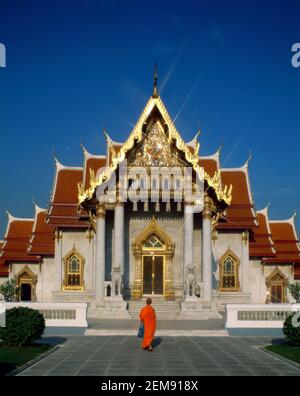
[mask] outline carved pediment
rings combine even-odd
[[[150,126],[147,131],[143,136],[141,142],[137,143],[135,147],[128,153],[128,166],[147,167],[181,167],[185,164],[178,158],[178,153],[172,148],[168,139],[159,121],[155,120]]]

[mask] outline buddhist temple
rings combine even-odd
[[[182,319],[219,318],[227,303],[279,303],[294,302],[287,289],[288,284],[300,279],[300,248],[295,226],[295,215],[286,220],[269,219],[268,207],[260,210],[255,206],[248,171],[249,159],[242,166],[230,169],[222,168],[220,164],[221,148],[209,156],[202,156],[197,134],[191,142],[184,142],[159,94],[155,76],[153,92],[129,136],[124,136],[124,142],[115,142],[105,131],[106,147],[93,149],[94,155],[82,146],[83,157],[76,167],[65,166],[56,158],[52,191],[47,208],[43,209],[35,205],[34,219],[18,218],[9,213],[6,232],[0,245],[0,283],[15,277],[19,290],[19,299],[23,301],[44,302],[87,302],[89,318],[135,318],[146,297],[151,296],[160,317]],[[182,194],[187,180],[191,186],[189,194]]]

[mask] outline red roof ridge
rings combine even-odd
[[[100,159],[104,159],[107,157],[104,155],[95,155],[91,153],[81,144],[81,147],[83,152],[84,158],[84,160],[85,164],[87,160],[91,158]]]
[[[7,226],[5,234],[5,238],[6,240],[9,231],[10,225],[14,222],[19,221],[30,222],[34,222],[34,218],[21,218],[13,216],[10,212],[6,211],[8,218]],[[6,242],[5,240],[4,245]]]
[[[59,160],[55,157],[54,156],[55,166],[55,172],[53,182],[52,190],[50,194],[50,204],[53,203],[53,202],[55,195],[58,177],[59,172],[62,171],[83,171],[83,167],[70,167],[66,166],[59,162]]]
[[[119,146],[123,146],[125,142],[119,142],[115,141],[112,139],[111,138],[105,129],[103,130],[107,145]]]
[[[245,162],[244,164],[239,167],[233,168],[221,168],[221,171],[230,172],[241,172],[248,173],[249,163],[252,158],[251,153],[248,158]]]
[[[105,160],[105,163],[107,166],[106,161],[106,156],[104,155],[94,155],[87,151],[85,147],[81,144],[81,147],[83,151],[84,160],[83,169],[83,176],[82,183],[84,187],[86,183],[87,173],[89,170],[87,169],[87,165],[89,160]]]
[[[204,156],[199,156],[199,159],[202,160],[213,160],[217,162],[217,166],[219,170],[220,168],[220,156],[223,146],[222,144],[217,150],[216,152],[210,155]]]
[[[27,257],[27,245],[29,241],[32,231],[34,223],[34,219],[29,219],[19,218],[15,217],[8,213],[8,219],[7,228],[5,236],[5,241],[2,248],[0,255],[5,261],[9,260],[14,261],[39,261],[39,256]],[[21,247],[12,247],[11,244],[15,241],[20,244],[20,243],[25,245]],[[16,231],[16,226],[18,227],[18,230],[23,230],[17,235],[11,235],[9,234]],[[7,256],[7,253],[11,252],[18,253],[15,256],[11,255]],[[20,223],[24,223],[24,227],[20,227]],[[12,230],[12,225],[16,223],[17,224]],[[20,252],[24,255],[19,256]],[[28,228],[28,227],[30,227],[30,232]],[[27,232],[31,234],[29,236]]]
[[[56,168],[58,171],[63,170],[81,170],[84,168],[80,167],[73,167],[64,165],[55,157],[54,156],[54,160],[55,162]]]
[[[201,132],[199,129],[198,131],[192,140],[186,143],[187,146],[193,148],[195,150],[197,147],[199,142],[198,140],[198,136],[199,136]]]
[[[29,239],[29,244],[31,244],[34,237],[34,233],[36,232],[36,228],[38,220],[38,215],[43,212],[46,213],[46,209],[44,209],[40,208],[36,203],[35,205],[35,214],[34,223],[33,225],[31,237]],[[28,249],[29,251],[29,248]]]
[[[270,220],[269,222],[272,224],[287,224],[291,225],[294,235],[295,241],[297,241],[299,240],[297,230],[296,231],[295,219],[297,215],[296,210],[291,217],[287,219],[283,220]],[[300,246],[298,242],[296,242],[296,245],[299,251],[300,251]]]
[[[297,213],[295,211],[292,216],[290,218],[281,220],[270,220],[270,223],[288,223],[293,226],[295,225],[295,220],[294,222],[296,215],[297,217]]]
[[[247,186],[248,195],[249,201],[253,206],[253,208],[251,208],[252,214],[253,212],[253,217],[256,219],[256,214],[254,208],[254,200],[251,188],[249,174],[249,163],[252,158],[251,153],[250,153],[248,158],[244,164],[241,167],[237,168],[221,168],[221,173],[224,172],[231,172],[235,173],[242,172],[245,174]],[[257,226],[257,219],[256,221],[255,219],[256,224]]]
[[[269,235],[268,236],[269,241],[270,241],[272,253],[273,252],[275,255],[276,251],[274,241],[272,235],[272,233],[270,227],[270,222],[268,213],[270,204],[270,202],[269,202],[266,207],[260,210],[257,210],[257,214],[260,214],[264,216],[265,218],[267,229]]]

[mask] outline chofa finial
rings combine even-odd
[[[154,69],[154,85],[152,97],[155,98],[159,97],[158,96],[157,82],[158,78],[157,66],[157,62],[155,62]]]

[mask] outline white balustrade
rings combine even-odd
[[[267,328],[282,329],[285,319],[293,312],[300,311],[300,304],[228,304],[226,307],[227,316],[226,325],[226,329],[243,328],[260,329]]]
[[[35,303],[27,302],[29,303],[21,302],[0,302],[0,311],[6,309],[6,310],[17,307],[25,307],[37,310],[44,315],[46,327],[88,327],[87,318],[87,303]]]

